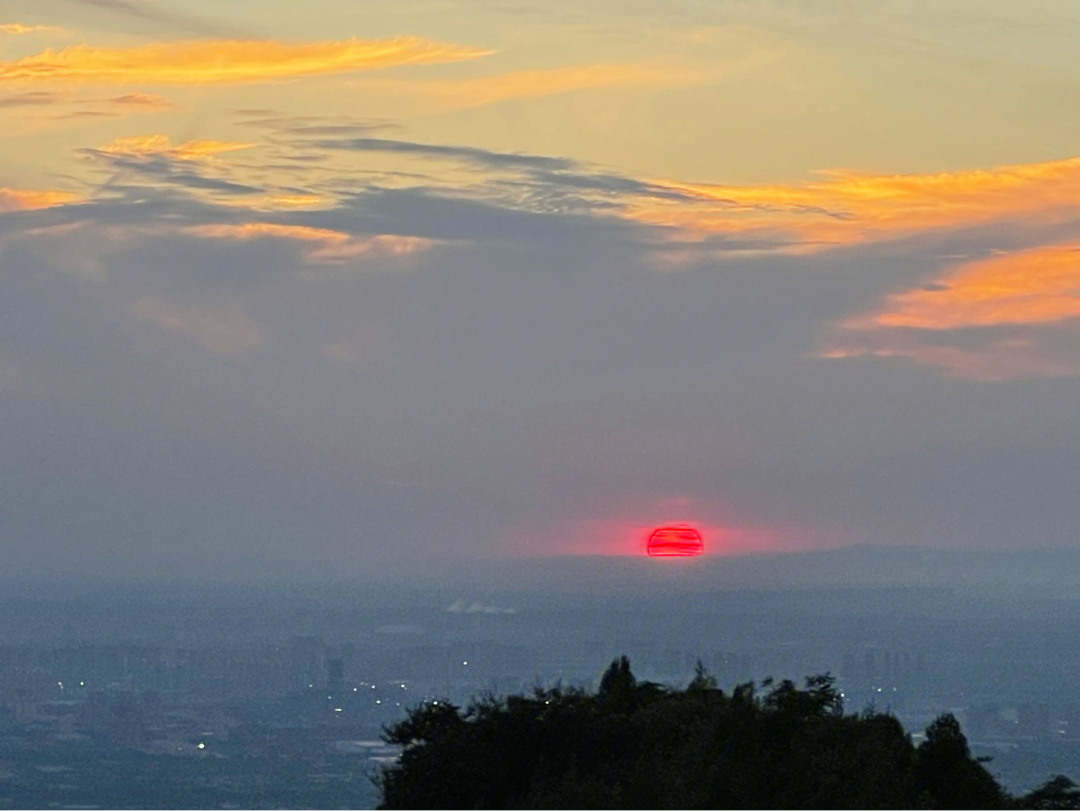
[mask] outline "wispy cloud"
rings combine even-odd
[[[31,128],[44,122],[56,122],[74,119],[97,118],[118,118],[133,114],[158,113],[180,109],[177,105],[158,95],[141,92],[135,92],[114,96],[95,96],[63,91],[45,90],[32,90],[0,96],[0,109],[8,110],[5,134],[24,134],[27,127]]]
[[[137,178],[139,182],[148,186],[164,186],[203,191],[212,195],[216,193],[231,197],[238,195],[253,195],[264,191],[260,186],[238,182],[231,168],[215,157],[221,154],[250,148],[256,145],[246,142],[222,141],[211,139],[189,141],[174,145],[166,134],[156,134],[121,137],[99,148],[81,150],[84,154],[97,159],[113,173],[105,187],[119,183],[122,178]]]
[[[236,36],[237,32],[234,28],[198,17],[170,11],[163,9],[151,0],[140,0],[136,3],[129,0],[65,0],[72,5],[107,12],[119,18],[125,18],[160,29],[204,36]]]
[[[57,51],[50,49],[14,61],[0,62],[0,82],[55,82],[127,85],[236,83],[263,82],[309,76],[360,71],[412,64],[433,64],[473,59],[491,52],[465,46],[435,42],[415,37],[398,37],[393,39],[365,41],[356,39],[302,43],[290,43],[278,41],[200,40],[151,44],[127,48],[100,48],[87,45],[75,45]]]
[[[1080,324],[1080,243],[1066,243],[1038,247],[963,264],[936,281],[912,290],[890,295],[876,311],[842,321],[836,326],[831,345],[823,352],[824,357],[845,358],[866,356],[903,357],[946,369],[958,375],[993,380],[1027,376],[1051,376],[1080,373],[1080,366],[1070,356],[1074,356],[1077,340],[1072,341],[1067,353],[1061,352],[1062,327],[1075,335]]]
[[[355,80],[353,86],[382,93],[422,97],[426,103],[457,109],[476,107],[508,100],[548,96],[582,89],[629,86],[641,89],[692,85],[707,80],[710,75],[704,71],[675,65],[643,63],[581,65],[535,70],[516,71],[495,75],[456,80],[443,79],[411,80],[380,78]]]
[[[37,25],[27,25],[16,22],[0,23],[0,34],[21,35],[55,30],[53,26]]]
[[[868,329],[882,327],[906,327],[931,330],[943,330],[977,326],[1049,323],[1080,317],[1080,244],[1061,244],[1040,247],[965,264],[938,281],[913,290],[890,296],[881,311],[845,322],[844,326],[851,329]]]
[[[1080,217],[1080,157],[1062,160],[937,174],[876,175],[853,172],[823,172],[824,180],[799,185],[725,186],[654,181],[655,185],[672,187],[698,199],[693,204],[655,200],[632,204],[627,214],[638,221],[672,228],[689,240],[706,240],[715,235],[752,234],[787,237],[789,251],[804,251],[891,239],[915,233],[971,227],[1004,220],[1017,221],[1063,222]]]
[[[0,107],[37,107],[54,105],[62,101],[63,97],[59,94],[48,91],[30,91],[30,92],[15,94],[0,98]]]
[[[235,151],[252,147],[253,143],[212,140],[194,140],[172,145],[168,136],[163,134],[154,134],[145,136],[132,136],[119,138],[99,148],[99,152],[109,155],[143,156],[161,155],[180,160],[191,160],[209,158],[219,153]]]
[[[70,192],[14,189],[0,187],[0,213],[13,211],[41,209],[73,203],[78,197]]]
[[[592,209],[609,214],[637,198],[663,198],[690,202],[694,196],[665,184],[655,184],[624,175],[610,173],[571,159],[524,153],[501,152],[466,146],[422,143],[393,139],[364,137],[297,141],[307,148],[338,151],[380,152],[434,162],[448,162],[463,165],[476,174],[476,181],[487,181],[481,185],[474,183],[466,185],[470,193],[499,198],[502,205],[548,211]],[[438,171],[428,174],[433,183],[438,183]]]
[[[503,196],[503,204],[549,208],[560,200],[574,200],[598,214],[658,227],[668,234],[673,252],[685,247],[690,254],[748,252],[806,253],[898,239],[932,232],[946,233],[998,223],[1045,227],[1080,220],[1080,157],[1051,161],[936,174],[879,175],[849,171],[824,171],[821,180],[800,184],[725,186],[633,177],[604,171],[566,158],[491,151],[468,146],[420,143],[387,138],[297,139],[298,148],[388,153],[436,163],[449,161],[502,177],[498,182],[469,188]]]
[[[1020,334],[1008,337],[954,335],[949,333],[938,334],[909,330],[896,330],[886,334],[864,333],[857,345],[840,345],[824,351],[821,357],[842,359],[868,357],[901,359],[940,370],[948,376],[986,382],[999,382],[1025,379],[1073,376],[1080,374],[1080,367],[1074,360],[1080,345],[1075,334],[1065,351],[1045,341],[1044,337],[1028,334]]]
[[[258,346],[263,341],[258,327],[240,311],[232,308],[207,306],[184,307],[171,305],[159,298],[146,297],[135,300],[130,311],[139,319],[149,321],[166,330],[182,334],[197,341],[214,354],[222,356],[234,356]]]
[[[357,236],[336,230],[306,226],[269,223],[265,222],[248,222],[235,224],[209,224],[186,227],[183,231],[196,236],[213,239],[250,240],[268,238],[295,240],[315,244],[314,248],[306,252],[307,259],[314,264],[335,264],[365,258],[384,256],[399,257],[427,250],[435,244],[434,240],[418,237],[384,234]]]
[[[581,214],[633,226],[646,224],[654,259],[664,265],[746,254],[804,254],[935,235],[940,237],[1003,225],[1027,236],[1011,247],[1030,246],[1062,238],[1035,234],[1063,229],[1080,220],[1080,158],[933,174],[880,175],[847,171],[821,172],[822,179],[799,184],[725,186],[633,177],[563,157],[491,150],[465,145],[426,143],[381,137],[333,137],[367,132],[371,122],[268,118],[254,122],[266,133],[258,141],[197,140],[175,144],[163,133],[121,138],[86,153],[95,156],[128,181],[229,195],[261,195],[244,202],[253,212],[319,208],[318,218],[292,220],[294,224],[317,227],[360,209],[359,199],[390,192],[481,202],[496,209],[548,214]],[[349,153],[382,153],[378,166],[348,158]],[[251,159],[213,160],[225,152],[252,149]],[[455,238],[442,231],[411,235]]]
[[[131,107],[139,107],[159,109],[176,109],[175,105],[164,98],[160,96],[152,94],[140,92],[133,92],[103,100],[111,104],[115,105]]]
[[[313,146],[324,149],[387,152],[437,159],[446,159],[470,163],[489,168],[507,168],[552,171],[563,171],[575,169],[580,164],[570,159],[530,154],[498,152],[479,148],[464,146],[420,143],[400,140],[364,137],[348,139],[327,139],[310,142]]]

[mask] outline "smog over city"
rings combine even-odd
[[[1030,793],[1057,775],[1080,781],[1080,7],[1072,0],[0,0],[0,808],[342,808],[1080,802],[1059,782],[1051,801]],[[533,698],[538,740],[556,740],[540,705],[595,701],[621,723],[650,702],[712,700],[717,719],[744,698],[762,714],[783,713],[786,679],[822,716],[886,725],[896,720],[912,780],[850,801],[794,787],[786,796],[729,793],[722,771],[687,772],[688,794],[615,766],[492,765],[476,794],[418,794],[425,754],[445,744],[415,732],[441,705],[466,731]],[[932,750],[949,733],[988,792],[951,801],[928,776]],[[653,740],[645,721],[618,734],[644,752]]]

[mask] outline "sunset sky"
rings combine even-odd
[[[307,0],[0,0],[0,541],[5,577],[337,577],[373,573],[389,562],[564,554],[636,554],[655,525],[689,521],[702,529],[709,553],[777,552],[858,544],[910,544],[946,548],[1076,546],[1080,538],[1080,7],[1075,0],[546,0]]]

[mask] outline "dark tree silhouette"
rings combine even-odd
[[[928,727],[926,739],[917,749],[894,716],[870,711],[857,715],[846,714],[831,675],[810,677],[802,689],[790,682],[739,685],[728,695],[700,665],[686,690],[678,690],[635,679],[626,656],[619,658],[604,673],[597,693],[571,688],[535,689],[532,695],[486,696],[463,710],[440,700],[411,709],[406,719],[386,730],[385,740],[403,747],[399,762],[384,769],[377,779],[384,808],[1080,808],[1080,794],[1069,780],[1061,776],[1020,799],[1009,796],[972,754],[955,718],[943,714]]]
[[[1029,809],[1075,809],[1080,808],[1080,791],[1075,783],[1063,775],[1058,775],[1039,788],[1020,798],[1017,802],[1017,807]]]
[[[1005,804],[1006,794],[982,765],[971,756],[967,741],[956,718],[950,714],[943,714],[926,729],[926,740],[918,746],[915,773],[916,790],[933,798],[936,808],[999,808]]]

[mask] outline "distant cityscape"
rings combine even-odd
[[[341,588],[328,595],[266,592],[155,593],[92,591],[69,598],[17,595],[4,597],[3,643],[0,647],[0,808],[171,807],[373,807],[378,797],[370,778],[398,753],[381,740],[382,729],[419,702],[445,700],[460,704],[482,694],[507,694],[554,682],[592,688],[606,663],[625,652],[639,678],[682,686],[700,660],[724,687],[768,677],[796,679],[822,671],[836,674],[849,712],[871,706],[893,712],[915,736],[941,711],[955,712],[977,753],[991,757],[990,768],[1013,790],[1028,789],[1057,771],[1080,778],[1080,668],[1074,642],[1080,629],[1080,609],[1074,602],[994,601],[938,589],[730,590],[674,595],[660,588],[631,595],[489,591],[481,595]]]

